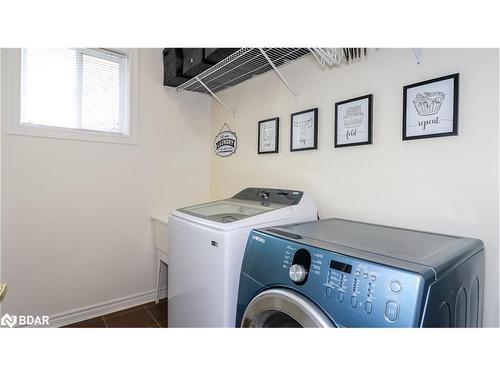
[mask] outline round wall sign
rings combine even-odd
[[[215,154],[221,157],[226,157],[230,156],[236,152],[237,146],[237,137],[235,132],[231,131],[231,130],[226,123],[219,133],[215,138]],[[224,127],[229,129],[223,132]]]

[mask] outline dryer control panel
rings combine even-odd
[[[255,257],[256,266],[251,269],[242,271],[267,286],[282,286],[296,290],[310,299],[326,312],[338,326],[359,327],[407,327],[418,326],[422,306],[424,279],[420,274],[366,259],[345,255],[349,250],[338,246],[338,252],[320,248],[291,240],[285,239],[260,232],[251,232],[247,248],[252,246],[252,251],[248,253]],[[265,262],[259,263],[259,254],[263,256]]]
[[[372,314],[375,306],[380,313],[380,305],[383,305],[384,317],[386,321],[393,323],[398,321],[400,312],[400,302],[402,294],[401,279],[403,278],[395,275],[393,280],[388,281],[384,272],[368,263],[352,261],[354,265],[330,259],[329,266],[328,275],[324,284],[325,288],[325,296],[328,298],[333,298],[340,304],[344,303],[349,305],[353,309],[362,310],[361,313]]]

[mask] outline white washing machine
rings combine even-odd
[[[254,228],[317,220],[317,206],[312,197],[300,191],[259,188],[246,188],[231,198],[179,209],[171,213],[169,220],[168,327],[234,327],[235,321],[239,279],[241,266],[249,231]]]

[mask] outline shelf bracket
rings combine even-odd
[[[326,69],[325,68],[326,62],[325,62],[314,48],[308,48],[311,53],[312,54],[319,64],[322,70]]]
[[[413,52],[415,56],[416,63],[417,65],[421,63],[422,61],[422,54],[420,49],[419,48],[415,48],[414,47]]]
[[[283,82],[294,97],[295,98],[297,98],[297,94],[290,85],[284,77],[279,71],[275,65],[266,53],[263,48],[259,48],[259,49],[262,54],[266,59],[276,73]]]
[[[223,103],[223,102],[215,93],[210,90],[200,78],[196,77],[195,77],[198,82],[207,90],[210,94],[225,110],[229,112],[234,116],[235,114],[235,112],[233,111]]]

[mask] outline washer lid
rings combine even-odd
[[[207,220],[220,223],[229,223],[237,221],[285,207],[298,204],[303,195],[301,191],[295,191],[279,189],[255,188],[246,188],[231,198],[202,204],[179,209],[178,211]]]
[[[258,202],[246,201],[230,198],[232,199],[227,199],[193,206],[180,209],[178,211],[186,213],[203,219],[220,223],[228,223],[238,221],[253,216],[261,214],[281,208],[286,206],[274,203],[270,203],[265,206]]]

